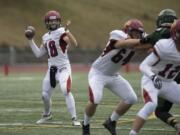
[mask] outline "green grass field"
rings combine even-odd
[[[50,124],[40,125],[34,124],[41,116],[42,111],[43,107],[41,99],[41,84],[45,73],[30,73],[28,74],[22,73],[20,74],[11,74],[7,77],[4,77],[1,73],[0,78],[0,135],[73,135],[81,135],[81,127],[73,127],[71,124],[70,116],[67,111],[63,95],[62,94],[58,87],[54,91],[52,99],[53,103],[52,109],[53,115],[53,119]],[[103,121],[109,116],[115,106],[118,102],[118,98],[105,89],[103,99],[97,110],[97,111],[91,122],[91,134],[94,135],[110,135],[102,126]],[[132,122],[136,114],[139,109],[143,104],[142,99],[140,93],[140,77],[141,77],[139,73],[130,73],[128,74],[123,74],[123,76],[129,80],[136,91],[139,98],[139,102],[135,105],[118,121],[117,130],[119,135],[128,135],[130,129],[132,125]],[[72,91],[75,97],[78,117],[82,122],[83,116],[83,111],[86,104],[88,100],[87,87],[88,89],[87,77],[87,73],[75,72],[73,74],[73,89]],[[151,116],[141,132],[140,131],[140,135],[175,135],[174,129],[173,129],[160,121],[153,116]],[[180,121],[180,110],[179,106],[174,105],[172,111],[177,117]]]

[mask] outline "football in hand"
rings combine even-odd
[[[32,39],[34,37],[35,33],[35,28],[32,26],[28,26],[26,30],[25,31],[25,35],[28,39]]]

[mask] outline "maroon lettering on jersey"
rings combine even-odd
[[[178,74],[180,70],[180,66],[176,66],[175,68],[174,66],[174,69],[170,71],[168,76],[167,77],[168,79],[175,78],[173,77],[177,76],[177,74]]]
[[[120,63],[118,62],[122,61],[122,64],[120,65],[124,65],[128,63],[134,55],[135,53],[135,51],[131,50],[129,53],[126,48],[121,48],[123,49],[120,49],[118,53],[114,55],[111,59],[111,61],[115,63]],[[125,57],[124,58],[124,54],[128,54],[127,53],[129,54]]]
[[[158,75],[168,79],[172,79],[173,78],[178,74],[180,70],[180,66],[179,65],[177,66],[173,66],[173,64],[166,64],[163,70],[158,73]]]
[[[167,64],[164,69],[164,70],[161,71],[157,74],[160,76],[165,77],[166,75],[166,74],[173,65],[174,64]]]
[[[59,42],[59,44],[63,53],[65,53],[65,52],[67,48],[67,44],[64,40],[63,38],[68,35],[65,34],[67,33],[65,33],[61,35]]]
[[[49,44],[50,53],[51,57],[54,57],[58,55],[58,53],[55,43],[55,41],[51,40],[50,42],[49,40],[48,46]]]
[[[102,57],[112,50],[116,48],[114,46],[117,41],[117,40],[112,39],[112,40],[109,41],[109,43],[103,51],[102,56],[101,54]]]

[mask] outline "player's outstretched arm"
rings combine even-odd
[[[70,32],[68,28],[71,23],[71,22],[72,21],[68,20],[65,25],[65,30],[68,37],[70,41],[70,44],[74,44],[72,45],[78,46],[77,40],[76,39],[72,33]]]
[[[126,39],[122,40],[118,40],[115,45],[115,48],[119,48],[128,47],[135,47],[139,45],[140,45],[140,39]]]
[[[73,34],[69,31],[67,32],[66,33],[69,38],[70,42],[70,44],[73,44],[74,46],[78,46],[78,45],[77,41],[73,35]]]

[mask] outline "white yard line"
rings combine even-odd
[[[42,111],[42,109],[36,108],[2,108],[4,109],[0,109],[0,113],[11,112],[37,112]],[[136,114],[129,112],[125,115],[129,116],[133,116],[136,115]],[[59,109],[58,108],[56,109],[51,110],[54,112],[59,112],[60,111],[60,107]],[[174,114],[175,117],[180,117],[180,115],[178,114]],[[152,116],[154,117],[153,114]]]
[[[28,76],[25,76],[21,77],[4,77],[0,78],[0,81],[26,81],[39,80],[42,78],[38,77],[32,77]]]
[[[78,127],[72,126],[71,124],[67,124],[66,122],[66,124],[61,121],[56,121],[58,122],[49,122],[46,124],[25,123],[0,123],[0,129],[8,128],[12,128],[15,129],[19,127],[34,128],[81,128],[80,126]],[[174,130],[168,130],[164,128],[144,128],[141,130],[148,131],[154,131],[169,132],[174,132]],[[99,124],[95,123],[93,123],[91,127],[93,129],[104,129],[104,127],[103,126],[99,126]],[[126,128],[122,127],[124,128],[117,127],[118,130],[129,130],[132,128]]]
[[[42,111],[42,109],[38,109],[28,108],[20,109],[22,108],[12,108],[8,109],[0,109],[1,114],[3,112],[35,112]]]

